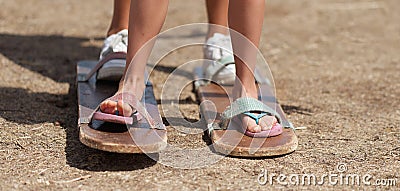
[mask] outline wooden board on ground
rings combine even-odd
[[[265,138],[255,138],[247,136],[243,134],[243,129],[240,124],[237,123],[237,120],[231,120],[228,130],[214,130],[210,133],[210,137],[213,143],[213,146],[216,151],[226,155],[237,156],[252,157],[275,156],[287,154],[295,151],[298,145],[297,136],[292,128],[284,128],[283,133],[277,136]],[[229,95],[232,91],[233,86],[221,86],[214,83],[211,83],[197,87],[197,93],[201,102],[205,102],[201,106],[202,117],[209,123],[213,122],[218,124],[220,121],[221,114],[231,102],[229,98]],[[263,101],[264,103],[272,108],[276,108],[276,111],[281,115],[283,122],[287,124],[289,123],[286,119],[283,110],[276,102],[275,97],[267,84],[260,84],[259,89],[263,92],[263,96],[267,96],[272,99],[263,99],[269,101]],[[201,79],[202,72],[201,68],[195,68],[195,79]]]
[[[89,147],[105,151],[121,153],[151,153],[158,152],[166,147],[167,143],[166,131],[162,130],[150,129],[146,121],[143,119],[131,125],[123,125],[93,120],[91,124],[81,123],[81,119],[87,118],[100,103],[105,99],[111,96],[116,92],[118,85],[116,82],[109,82],[103,81],[97,82],[94,75],[88,82],[77,82],[79,113],[78,125],[79,129],[79,138],[81,142]],[[147,83],[145,92],[143,97],[145,106],[148,112],[155,121],[162,123],[162,120],[159,113],[153,91],[152,83]],[[80,61],[77,65],[78,78],[88,73],[97,63],[96,61]]]

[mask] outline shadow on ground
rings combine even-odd
[[[305,115],[312,116],[310,115],[314,112],[311,109],[302,107],[301,106],[297,106],[281,104],[281,106],[285,113],[289,115],[295,113],[303,115]]]
[[[23,36],[7,34],[0,34],[0,53],[17,64],[30,70],[41,74],[58,82],[67,82],[71,84],[74,84],[75,68],[75,64],[78,60],[89,59],[97,59],[100,48],[90,45],[91,39],[85,38],[58,36],[44,36],[40,35],[34,36]]]
[[[68,165],[81,169],[93,171],[128,171],[146,168],[157,163],[145,155],[123,154],[109,153],[89,148],[80,143],[78,136],[77,119],[77,105],[75,79],[76,73],[76,63],[78,60],[97,59],[100,48],[89,44],[90,39],[86,38],[82,38],[59,36],[23,36],[7,34],[0,34],[0,53],[8,59],[21,66],[58,82],[68,83],[70,87],[68,95],[61,95],[45,93],[35,93],[25,89],[6,87],[0,87],[0,116],[6,120],[12,122],[19,124],[36,124],[48,122],[50,123],[59,122],[66,132],[66,145],[65,149],[67,162]]]

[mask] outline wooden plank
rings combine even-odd
[[[282,155],[290,153],[297,149],[298,143],[297,137],[292,128],[284,128],[283,133],[277,136],[265,138],[255,138],[247,136],[243,134],[243,128],[242,128],[239,120],[231,120],[230,124],[227,130],[213,130],[211,134],[211,140],[216,151],[225,154],[234,156],[257,157]],[[198,87],[197,92],[201,102],[203,103],[201,109],[202,115],[208,123],[219,123],[220,121],[221,114],[231,102],[229,95],[232,91],[233,86],[222,86],[212,83]],[[280,106],[275,103],[275,99],[266,99],[264,103],[277,110],[285,121],[286,120],[284,113]],[[270,98],[274,98],[275,97],[270,89],[265,85],[261,85],[262,96],[266,96]],[[201,79],[201,78],[195,75],[195,79]],[[198,71],[197,74],[201,74]]]
[[[80,123],[81,119],[87,118],[100,103],[105,99],[111,96],[117,91],[118,83],[106,82],[104,81],[96,83],[95,75],[87,82],[77,82],[79,113],[79,117],[78,124],[80,141],[87,146],[97,149],[111,152],[126,153],[149,153],[158,152],[166,147],[166,130],[161,130],[149,129],[145,120],[143,119],[138,122],[128,126],[118,124],[99,121],[94,121],[90,124]],[[154,96],[152,84],[149,83],[146,85],[145,96],[142,101],[144,102],[147,110],[154,120],[163,123],[157,107],[157,103]],[[83,61],[78,62],[77,69],[78,77],[86,74],[96,65],[96,61]]]

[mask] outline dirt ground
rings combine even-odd
[[[49,0],[0,0],[0,186],[0,190],[266,190],[271,188],[289,190],[354,190],[399,189],[400,181],[400,98],[400,0],[375,1],[353,0],[268,0],[262,40],[260,49],[270,64],[275,80],[278,98],[289,118],[295,125],[307,128],[296,131],[299,139],[299,149],[291,154],[275,158],[247,159],[227,157],[207,167],[196,169],[182,169],[165,166],[144,155],[119,154],[103,152],[86,147],[79,142],[77,124],[77,103],[75,79],[75,66],[77,61],[87,59],[96,60],[112,14],[112,1],[78,0],[59,1]],[[348,165],[345,174],[371,175],[373,184],[377,179],[397,179],[397,186],[331,185],[326,181],[323,186],[307,185],[303,186],[274,184],[261,185],[256,181],[262,169],[274,174],[314,174],[318,176],[337,172],[338,163]],[[175,0],[171,2],[164,30],[179,25],[206,21],[204,1],[191,1]],[[185,137],[169,126],[169,143],[188,146],[205,145],[202,134]],[[183,91],[181,111],[188,119],[199,120],[198,107],[192,91]],[[161,83],[179,62],[166,62],[156,70],[152,80]],[[156,86],[156,94],[161,87]]]

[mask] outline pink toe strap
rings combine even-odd
[[[146,109],[143,105],[137,98],[136,96],[130,93],[124,92],[123,93],[119,93],[111,97],[106,99],[106,100],[117,101],[121,100],[125,103],[128,103],[132,108],[136,112],[130,117],[119,116],[117,115],[104,113],[99,110],[99,105],[96,109],[92,116],[92,119],[123,124],[132,124],[136,120],[140,120],[143,118],[146,120],[151,128],[160,129],[165,129],[164,125],[157,122],[150,116]]]

